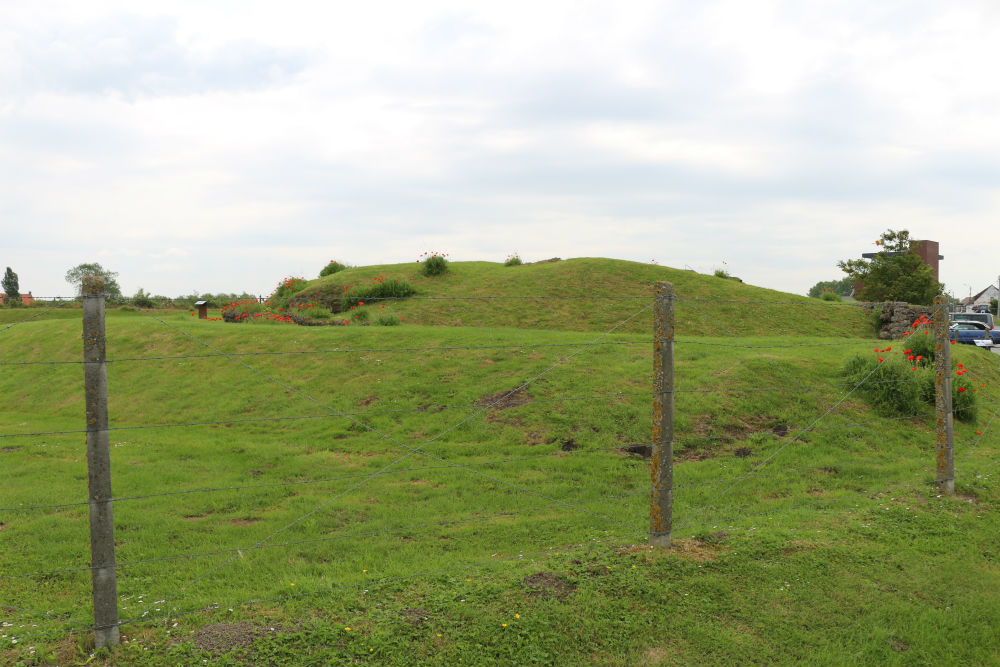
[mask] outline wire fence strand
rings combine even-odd
[[[408,451],[391,463],[328,500],[257,542],[254,547],[269,541],[286,530],[319,511],[338,499],[355,490],[396,464],[418,453],[444,463],[452,463],[444,459],[427,454],[423,448],[517,392],[522,390],[537,380],[589,348],[585,345],[576,351],[565,357],[498,399],[488,406],[427,440],[418,447],[414,448],[361,422],[356,422],[365,428],[397,443]],[[234,358],[235,362],[315,403],[322,405],[319,401]],[[553,499],[470,468],[466,468],[458,463],[454,465],[521,491],[527,492],[547,500]],[[653,304],[649,304],[599,336],[591,342],[598,342],[651,308]],[[181,589],[186,590],[235,560],[230,559],[198,576]],[[616,518],[594,514],[599,518],[620,523]],[[197,341],[207,347],[212,348],[208,343]],[[180,332],[192,338],[187,332]],[[166,324],[161,318],[160,323]],[[179,331],[176,327],[170,327]]]
[[[224,556],[232,557],[191,579],[173,581],[174,592],[134,617],[120,621],[117,625],[121,626],[204,612],[205,606],[155,615],[150,613],[221,570],[243,554],[351,539],[364,540],[401,533],[417,532],[554,510],[568,510],[601,520],[600,525],[634,530],[636,520],[619,512],[608,515],[590,511],[587,506],[603,502],[622,501],[648,494],[648,489],[587,499],[557,498],[486,472],[481,468],[557,457],[617,452],[639,454],[652,444],[637,443],[606,447],[588,447],[482,461],[460,461],[431,454],[426,449],[452,432],[515,396],[518,408],[523,405],[653,397],[650,391],[533,398],[522,393],[529,385],[588,350],[601,346],[650,346],[652,340],[607,341],[603,340],[654,306],[650,303],[589,342],[572,343],[405,347],[340,348],[320,350],[288,350],[253,352],[226,352],[145,310],[146,315],[213,352],[204,354],[122,357],[106,363],[131,363],[193,359],[226,359],[325,410],[323,414],[232,419],[163,424],[126,425],[111,427],[108,431],[178,428],[326,419],[346,419],[385,441],[404,449],[403,453],[385,451],[394,459],[376,470],[324,478],[252,484],[235,484],[123,496],[110,499],[117,503],[172,496],[258,490],[348,482],[355,483],[323,499],[319,505],[289,521],[249,546],[171,554],[115,563],[115,569],[170,562]],[[377,408],[360,411],[343,412],[285,381],[245,363],[242,359],[300,355],[363,354],[417,354],[443,352],[535,349],[542,348],[576,348],[572,352],[517,387],[488,402],[408,408]],[[479,512],[455,518],[441,518],[398,526],[365,529],[280,542],[272,540],[378,477],[418,471],[447,469],[464,471],[512,490],[518,494],[544,500],[545,504],[497,512]],[[834,488],[842,494],[762,512],[739,513],[734,516],[701,521],[719,501],[748,480],[808,474],[856,465],[871,465],[855,458],[831,460],[822,465],[777,468],[773,461],[794,444],[806,442],[805,437],[814,432],[873,427],[881,424],[933,417],[933,412],[831,424],[832,417],[849,420],[853,418],[836,412],[859,387],[893,383],[917,383],[920,379],[869,381],[877,366],[858,382],[830,382],[812,386],[805,385],[786,368],[766,359],[799,390],[815,395],[841,394],[833,404],[804,426],[792,427],[782,424],[766,429],[756,429],[738,433],[703,434],[673,438],[674,443],[746,441],[755,435],[777,437],[777,446],[771,451],[761,450],[742,464],[750,469],[731,476],[700,479],[696,476],[671,487],[672,491],[718,486],[726,487],[695,506],[694,499],[711,493],[692,492],[691,508],[673,523],[674,534],[685,534],[700,527],[715,526],[811,507],[821,512],[837,509],[845,500],[869,497],[870,489]],[[418,444],[410,444],[360,420],[386,415],[440,412],[447,410],[467,410],[471,412],[429,438],[416,438]],[[355,588],[383,585],[416,577],[432,576],[523,559],[524,553],[515,556],[495,558],[377,580],[332,585],[323,589],[273,597],[259,597],[228,605],[240,606],[282,601]],[[761,350],[870,345],[866,339],[822,343],[748,344],[682,338],[675,343],[693,346],[721,346],[746,350]],[[698,386],[673,390],[674,394],[704,395],[713,394],[727,395],[788,392],[789,386],[726,386],[715,387]],[[653,300],[653,294],[644,295],[539,297],[535,296],[486,296],[418,297],[414,300],[437,301],[456,300],[633,299]],[[689,298],[679,298],[714,326],[718,326],[710,316],[699,308],[698,304],[758,304],[830,308],[831,304],[820,302],[745,301]],[[103,629],[93,625],[15,606],[0,604],[1,608],[84,630]],[[993,438],[990,430],[1000,411],[998,404],[987,423],[971,437],[959,444],[969,457],[982,443]],[[91,571],[94,567],[80,566],[0,576],[0,580],[23,579]],[[91,503],[82,501],[0,508],[3,512],[17,512],[81,508]],[[0,438],[37,437],[86,433],[86,429],[44,432],[0,434]],[[81,365],[83,361],[34,361],[30,362],[0,362],[5,367],[28,366]],[[436,461],[436,465],[396,467],[406,460],[417,455]],[[629,532],[616,537],[582,544],[611,542],[631,537],[647,536],[647,532]],[[928,486],[934,482],[924,479],[918,483],[892,486],[889,491]],[[2,331],[57,309],[56,307],[5,327]],[[571,546],[551,547],[534,553],[543,554],[558,548],[569,550]],[[999,464],[1000,460],[992,460],[979,470],[987,470]],[[553,520],[565,521],[565,514],[558,514]],[[769,464],[772,468],[767,472],[760,471]],[[754,506],[761,507],[761,500],[757,499]],[[372,298],[364,301],[378,301],[384,299]]]

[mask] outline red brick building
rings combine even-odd
[[[944,258],[939,253],[939,242],[926,240],[911,241],[911,251],[919,255],[923,262],[932,268],[935,280],[940,281],[939,276],[939,261]]]
[[[25,294],[21,294],[20,296],[22,304],[27,305],[34,303],[36,301],[30,292]],[[5,300],[7,295],[4,293],[0,293],[0,305],[5,305]]]
[[[927,240],[910,240],[910,251],[918,255],[921,259],[923,263],[931,267],[935,280],[940,282],[939,273],[939,261],[945,258],[939,254],[939,242]],[[863,281],[856,281],[851,296],[860,291],[863,285]],[[878,253],[863,253],[862,257],[866,259],[874,258]],[[893,251],[888,254],[898,254]]]

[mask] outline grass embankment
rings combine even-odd
[[[863,310],[852,304],[835,304],[744,284],[738,281],[648,264],[599,258],[580,258],[510,266],[488,262],[450,262],[448,273],[433,277],[424,276],[419,263],[371,266],[348,269],[307,283],[297,294],[299,302],[339,303],[346,289],[365,289],[381,276],[408,283],[418,291],[413,299],[386,302],[388,310],[412,324],[489,327],[497,326],[570,331],[604,331],[649,305],[658,281],[672,282],[677,299],[675,310],[677,332],[682,335],[732,335],[757,336],[780,335],[869,336],[871,327]],[[649,318],[639,318],[620,329],[627,332],[649,332]],[[381,312],[381,303],[370,302],[371,312]],[[756,302],[748,309],[747,301]]]
[[[184,314],[109,312],[109,368],[115,497],[115,508],[119,587],[125,644],[89,664],[649,664],[996,664],[998,518],[992,409],[997,402],[995,358],[965,346],[953,353],[983,383],[981,423],[956,425],[959,496],[939,498],[934,485],[934,421],[881,419],[853,394],[827,415],[848,390],[838,372],[845,357],[874,349],[872,341],[842,337],[679,336],[677,343],[675,548],[647,550],[648,462],[620,448],[648,444],[650,428],[651,323],[647,312],[638,333],[614,334],[587,348],[599,333],[496,327],[312,327],[198,321]],[[4,623],[0,659],[9,664],[85,662],[91,653],[89,632],[74,631],[67,621],[90,622],[88,570],[2,578],[88,564],[87,507],[0,511],[0,601]],[[0,438],[0,508],[86,501],[85,450],[81,433]],[[82,368],[76,365],[2,366],[0,434],[78,430],[83,419]],[[81,342],[78,314],[58,311],[3,331],[1,362],[78,360]],[[765,317],[756,303],[734,319],[754,328]],[[796,307],[781,326],[792,327],[823,306]],[[535,377],[526,389],[491,407],[504,393]],[[219,357],[199,340],[236,357]]]

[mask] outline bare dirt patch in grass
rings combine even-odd
[[[527,404],[531,401],[531,397],[521,388],[516,388],[512,390],[503,391],[488,395],[482,397],[475,402],[478,407],[488,407],[492,410],[499,410],[512,408]]]
[[[248,623],[234,622],[223,622],[202,627],[195,631],[192,640],[196,648],[210,653],[215,656],[219,656],[239,648],[246,648],[252,645],[254,641],[270,633],[269,629],[254,626]]]
[[[642,667],[657,667],[655,666],[666,664],[670,654],[668,649],[664,647],[653,647],[648,649],[637,664]]]
[[[535,430],[525,434],[525,445],[533,446],[547,443],[546,434],[541,431]]]
[[[671,552],[676,553],[685,559],[700,562],[709,562],[717,560],[724,552],[723,547],[717,543],[710,543],[697,538],[687,538],[683,539],[677,539],[672,541]]]
[[[696,462],[716,458],[719,454],[716,449],[704,449],[688,448],[675,452],[675,462]]]
[[[407,622],[415,627],[419,627],[425,625],[430,620],[431,612],[423,608],[416,607],[418,608],[408,608],[401,611],[399,615]]]
[[[232,525],[244,527],[252,525],[260,521],[261,519],[257,517],[246,517],[244,518],[230,519],[229,522]]]
[[[617,451],[623,454],[629,454],[638,456],[644,459],[650,458],[652,453],[652,448],[650,445],[642,444],[632,444],[619,448]]]
[[[972,493],[967,492],[965,493],[955,493],[954,497],[967,503],[975,505],[979,504],[980,502],[977,496]]]
[[[563,600],[576,590],[576,586],[568,582],[557,575],[547,572],[540,572],[524,578],[523,582],[531,595],[546,598],[553,598],[559,600]]]

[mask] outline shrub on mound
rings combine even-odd
[[[394,299],[403,299],[414,295],[418,292],[409,282],[396,278],[389,279],[386,275],[374,278],[372,285],[347,289],[341,300],[341,310],[345,311],[353,307],[361,305],[365,302]]]
[[[888,417],[905,417],[916,416],[927,412],[927,407],[935,405],[936,387],[934,369],[922,355],[913,355],[914,350],[911,346],[903,354],[877,357],[857,354],[846,361],[841,371],[852,390],[866,399],[877,414]],[[959,368],[952,378],[952,408],[955,418],[961,421],[973,423],[977,420],[977,387],[964,377],[965,369]],[[887,354],[892,348],[875,352]]]
[[[332,259],[321,271],[319,275],[321,278],[344,270],[350,267]]]

